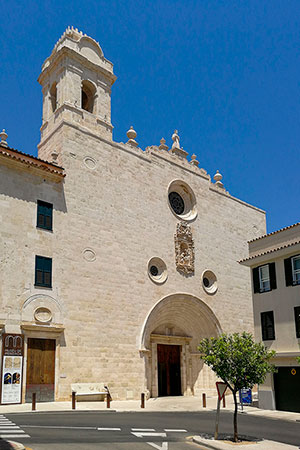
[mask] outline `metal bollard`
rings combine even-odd
[[[225,394],[223,397],[223,408],[225,408],[226,407]]]
[[[206,395],[204,392],[202,395],[203,408],[206,408]]]
[[[76,392],[72,391],[72,410],[75,410],[76,408]]]
[[[36,393],[32,393],[32,411],[35,411],[36,409]]]
[[[145,408],[145,393],[141,393],[141,408]]]
[[[110,408],[110,402],[111,398],[109,392],[108,394],[107,392],[106,397],[107,408]]]

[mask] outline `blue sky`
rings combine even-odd
[[[112,89],[112,117],[115,141],[125,141],[128,128],[133,125],[138,134],[137,140],[142,148],[155,144],[164,136],[170,147],[173,130],[178,128],[182,146],[191,156],[194,152],[202,166],[212,177],[218,168],[222,174],[225,187],[232,195],[266,210],[268,232],[299,221],[300,113],[300,0],[250,0],[246,1],[220,0],[163,0],[141,1],[137,0],[35,1],[30,0],[8,1],[0,0],[1,14],[0,53],[1,66],[0,75],[1,98],[0,127],[7,129],[9,146],[37,156],[41,119],[41,90],[37,80],[43,62],[50,54],[54,45],[69,24],[98,40],[106,58],[114,63],[114,71],[118,78]]]

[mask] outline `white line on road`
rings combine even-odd
[[[187,430],[183,429],[164,429],[165,432],[187,432]]]
[[[167,433],[154,432],[130,432],[137,437],[141,437],[139,438],[146,437],[164,437],[168,436],[165,434]]]
[[[150,442],[147,442],[147,444],[159,450],[168,450],[168,442],[163,442],[161,443],[162,445]]]
[[[13,430],[13,433],[21,433],[19,434],[26,433],[22,430],[18,429],[15,429],[11,430],[13,429],[5,430],[1,429],[0,432],[3,433],[11,433]]]
[[[21,427],[26,428],[43,428],[60,429],[81,429],[96,430],[96,427],[82,427],[62,426],[54,426],[40,425],[42,426],[36,425],[20,425]]]
[[[141,432],[145,431],[146,432],[155,431],[155,429],[147,428],[131,428],[132,431]]]
[[[102,431],[121,431],[121,428],[97,428],[97,430]]]
[[[19,439],[30,438],[30,436],[26,434],[22,435],[16,434],[18,435],[14,434],[9,434],[11,435],[0,435],[0,438],[6,439],[7,438],[17,438]]]
[[[3,429],[8,429],[19,428],[17,425],[13,424],[9,425],[0,425],[0,431]]]

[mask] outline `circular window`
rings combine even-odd
[[[167,269],[166,265],[163,260],[157,257],[153,257],[148,263],[148,274],[151,280],[155,282],[156,283],[160,284],[164,283],[167,279],[168,275],[167,274]]]
[[[207,270],[203,272],[202,277],[202,284],[205,291],[209,294],[215,294],[218,288],[217,282],[217,278],[215,274],[211,271],[209,270]]]
[[[191,221],[197,217],[196,200],[195,196],[191,188],[184,182],[180,180],[174,180],[169,186],[168,191],[168,195],[169,205],[171,210],[179,219],[187,221]]]
[[[169,195],[169,201],[171,206],[173,210],[176,214],[183,214],[185,206],[182,197],[176,192],[171,192]]]

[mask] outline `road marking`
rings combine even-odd
[[[96,430],[96,427],[84,427],[62,426],[53,426],[41,425],[43,426],[37,425],[20,425],[24,428],[43,428],[60,429],[81,429]]]
[[[18,426],[14,424],[9,424],[11,425],[0,425],[0,431],[3,429],[8,429],[19,428]]]
[[[147,444],[159,450],[168,450],[168,442],[164,442],[160,443],[163,445],[155,444],[157,443],[147,442]]]
[[[19,427],[18,429],[8,430],[0,430],[0,433],[12,433],[10,432],[16,433],[21,433],[19,434],[24,433],[26,432],[22,430],[21,431]]]
[[[22,435],[16,434],[18,435],[14,434],[8,434],[10,435],[6,434],[8,435],[0,435],[0,438],[4,439],[9,438],[17,438],[19,439],[30,438],[30,436],[26,434]]]
[[[165,434],[167,433],[154,432],[130,432],[137,437],[141,437],[139,438],[146,437],[164,437],[168,436]]]
[[[183,429],[164,429],[165,432],[187,432],[187,430]]]
[[[106,427],[108,428],[97,428],[98,431],[121,431],[121,428],[110,428]]]
[[[145,431],[145,432],[149,431],[147,432],[155,431],[155,429],[147,428],[131,428],[132,431],[141,432]]]

